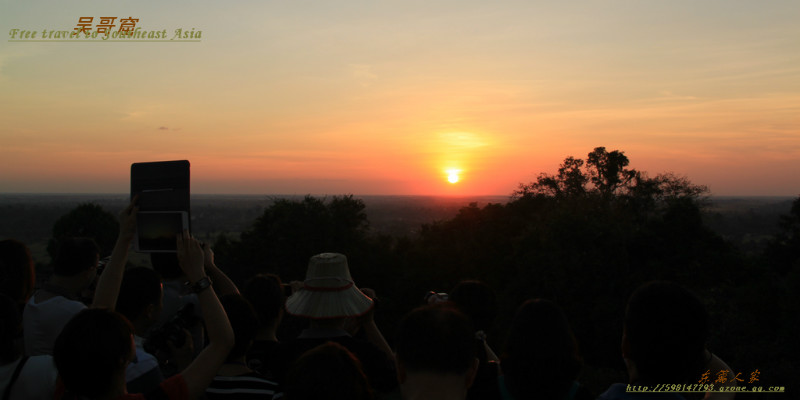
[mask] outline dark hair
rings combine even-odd
[[[175,279],[184,275],[177,258],[177,253],[170,253],[150,253],[151,264],[154,270],[160,274],[163,279]]]
[[[277,275],[271,274],[258,274],[249,280],[244,287],[241,294],[251,303],[258,316],[259,326],[270,326],[280,315],[280,313],[284,306],[285,299],[281,281]]]
[[[581,364],[574,335],[562,310],[552,301],[541,299],[531,299],[523,303],[517,310],[513,318],[501,363],[505,377],[506,386],[513,396],[520,399],[550,399],[565,398],[579,372]]]
[[[353,354],[340,344],[332,342],[328,342],[306,352],[292,365],[287,374],[285,386],[285,399],[290,400],[314,400],[319,399],[344,400],[369,400],[374,398],[374,394],[362,369],[361,363]]]
[[[18,303],[21,307],[28,301],[35,285],[35,267],[29,250],[25,244],[13,239],[0,240],[0,293],[8,295]]]
[[[470,369],[476,356],[476,345],[474,329],[470,319],[450,303],[437,303],[431,305],[420,307],[411,311],[400,322],[396,342],[396,354],[398,361],[404,365],[408,370],[417,371],[464,374]]]
[[[672,282],[660,281],[653,281],[640,286],[631,296],[628,302],[624,321],[625,333],[629,350],[629,358],[634,361],[641,379],[646,382],[651,381],[681,383],[695,378],[694,374],[699,371],[708,331],[708,317],[702,302],[690,291]]]
[[[493,289],[485,283],[475,280],[465,280],[457,284],[452,290],[449,295],[449,300],[455,303],[458,308],[465,314],[471,318],[476,330],[488,330],[491,326],[497,312],[497,306],[496,295]]]
[[[234,360],[245,355],[256,335],[257,331],[257,316],[251,304],[243,297],[239,294],[231,294],[220,297],[220,301],[227,315],[234,333],[235,339],[235,343],[227,358],[228,361]]]
[[[65,237],[60,240],[57,250],[57,253],[53,263],[53,270],[54,274],[62,276],[75,276],[97,265],[100,250],[94,239],[82,237]]]
[[[55,364],[67,390],[77,395],[96,397],[107,393],[111,388],[112,377],[127,365],[126,363],[133,354],[132,342],[133,328],[128,320],[118,313],[104,309],[86,309],[74,316],[64,327],[55,342],[53,356]]]
[[[18,340],[22,334],[22,315],[18,305],[14,299],[4,294],[0,293],[0,366],[12,361],[19,356]]]
[[[116,311],[126,317],[129,321],[133,321],[139,317],[149,305],[160,305],[162,298],[162,287],[161,280],[157,272],[149,268],[143,267],[137,267],[125,271],[122,281],[116,305]]]

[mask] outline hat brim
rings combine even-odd
[[[303,289],[291,295],[286,301],[286,311],[292,315],[314,319],[322,319],[352,317],[363,315],[370,311],[374,305],[373,300],[361,292],[358,288],[353,285],[346,289],[339,291],[316,291]]]

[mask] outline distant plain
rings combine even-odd
[[[127,204],[128,194],[23,194],[5,193],[0,195],[0,239],[13,238],[23,241],[30,247],[37,264],[46,264],[50,262],[45,249],[56,220],[80,204],[94,202],[115,215]],[[745,252],[757,252],[778,229],[779,216],[789,213],[793,197],[741,197],[719,196],[710,198],[704,212],[704,220],[707,225]],[[455,216],[461,208],[475,202],[479,208],[489,203],[504,203],[509,200],[509,196],[452,197],[422,196],[353,196],[364,201],[372,233],[398,237],[415,235],[422,225],[449,219]],[[215,195],[197,194],[192,196],[191,224],[194,235],[204,240],[212,241],[221,233],[235,239],[243,231],[248,229],[274,200],[284,198],[301,200],[303,195]]]

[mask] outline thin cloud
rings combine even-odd
[[[352,77],[362,86],[368,86],[379,77],[373,72],[371,65],[361,64],[350,64],[349,66]]]

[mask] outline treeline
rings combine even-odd
[[[567,157],[555,175],[541,174],[536,181],[520,185],[509,203],[464,206],[454,218],[422,226],[417,236],[401,237],[371,234],[363,200],[348,196],[276,200],[238,238],[219,234],[214,243],[217,263],[238,283],[259,272],[277,273],[285,281],[303,279],[308,258],[317,253],[334,251],[346,254],[357,286],[374,288],[380,298],[376,318],[388,333],[402,314],[420,304],[426,291],[446,292],[462,279],[479,279],[496,289],[500,308],[489,342],[501,352],[503,336],[514,309],[526,299],[540,297],[554,300],[564,308],[576,334],[587,367],[585,380],[599,392],[624,371],[620,351],[622,318],[628,295],[641,283],[656,279],[672,280],[695,291],[704,300],[711,317],[711,336],[707,347],[744,376],[758,369],[761,384],[790,385],[800,373],[795,361],[800,359],[800,345],[797,340],[800,302],[800,198],[794,201],[790,214],[782,218],[779,232],[759,254],[744,253],[704,225],[702,215],[708,189],[669,173],[652,177],[628,167],[629,161],[623,152],[597,147],[584,159]]]

